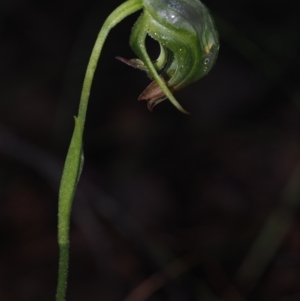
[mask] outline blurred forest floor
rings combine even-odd
[[[176,95],[177,99],[192,114],[188,117],[180,113],[166,100],[150,113],[145,104],[136,100],[149,81],[143,73],[122,64],[113,57],[118,55],[127,58],[134,57],[128,43],[131,27],[139,14],[135,14],[113,30],[104,48],[92,90],[84,139],[85,165],[72,213],[70,273],[67,300],[186,301],[192,300],[207,301],[300,301],[300,225],[299,212],[300,190],[300,105],[299,14],[294,1],[286,1],[280,5],[266,1],[205,1],[214,16],[221,40],[219,59],[209,75]],[[57,204],[58,186],[78,104],[85,68],[96,36],[106,17],[122,1],[66,1],[2,0],[0,6],[0,301],[54,301],[57,276],[58,249],[56,240]],[[155,56],[159,47],[150,39],[148,48]]]

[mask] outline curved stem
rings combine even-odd
[[[61,181],[59,193],[58,216],[58,233],[59,255],[59,262],[58,281],[56,297],[56,301],[64,301],[65,299],[67,284],[69,257],[69,232],[71,208],[77,185],[83,165],[82,139],[83,135],[87,109],[92,82],[99,58],[105,41],[111,29],[126,17],[142,8],[142,0],[128,0],[111,13],[104,23],[100,31],[92,51],[85,75],[78,112],[78,117],[75,117],[75,126],[66,158]]]

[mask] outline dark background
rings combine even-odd
[[[84,138],[85,166],[72,213],[70,275],[67,300],[113,300],[142,301],[147,300],[254,301],[300,301],[300,278],[299,167],[300,157],[299,12],[294,1],[286,1],[276,4],[270,1],[212,1],[205,1],[215,18],[221,40],[220,54],[215,67],[207,77],[177,93],[176,98],[192,115],[181,114],[166,100],[150,113],[145,103],[137,102],[137,97],[149,82],[146,75],[115,60],[117,55],[129,58],[134,56],[128,44],[130,29],[139,14],[131,16],[113,30],[106,43],[98,67],[91,95]],[[95,38],[106,17],[121,1],[66,1],[1,0],[0,5],[0,301],[54,300],[57,274],[58,249],[56,241],[57,195],[62,168],[73,126],[73,117],[76,113],[85,69]],[[150,40],[151,53],[157,53],[158,46]]]

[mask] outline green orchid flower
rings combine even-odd
[[[129,65],[144,71],[153,81],[143,92],[138,99],[147,101],[150,111],[157,104],[167,98],[182,112],[187,113],[180,105],[173,96],[171,92],[176,91],[201,78],[209,72],[215,63],[219,49],[219,38],[212,18],[206,6],[198,0],[143,0],[143,12],[133,27],[130,39],[130,46],[139,58],[127,60],[118,56],[117,58]],[[145,41],[148,34],[160,44],[160,54],[158,58],[155,62],[151,62],[145,46]]]

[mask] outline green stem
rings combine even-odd
[[[64,167],[59,192],[58,217],[58,233],[59,255],[59,262],[58,281],[56,297],[56,301],[64,301],[66,293],[68,273],[69,255],[69,235],[71,208],[77,185],[81,172],[83,164],[83,160],[82,141],[88,103],[92,82],[99,58],[105,41],[111,29],[126,17],[142,8],[142,0],[128,0],[111,13],[104,23],[100,31],[91,54],[84,79],[78,113],[78,117],[75,117],[75,125]]]

